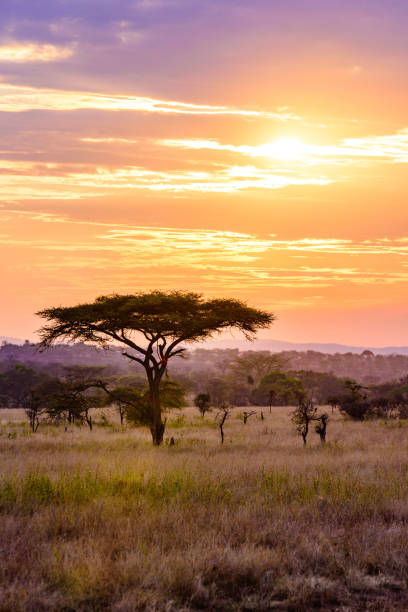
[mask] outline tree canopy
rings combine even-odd
[[[48,345],[62,338],[87,341],[103,344],[110,338],[119,342],[128,343],[133,349],[135,343],[126,337],[129,331],[138,332],[150,341],[152,337],[163,340],[174,340],[178,343],[202,340],[224,329],[233,328],[240,330],[248,339],[252,339],[258,329],[267,327],[274,321],[274,316],[270,313],[249,307],[240,300],[232,299],[217,299],[205,300],[200,294],[180,291],[165,292],[154,291],[147,293],[100,296],[93,303],[83,304],[71,307],[60,307],[44,309],[36,314],[52,322],[39,330],[43,344]]]

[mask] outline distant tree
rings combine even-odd
[[[61,384],[58,379],[50,377],[29,388],[26,392],[21,404],[24,409],[27,416],[33,433],[37,431],[39,426],[41,417],[46,414],[55,397],[61,390]]]
[[[128,386],[118,386],[109,391],[104,387],[108,394],[107,399],[107,403],[113,404],[117,407],[122,427],[123,426],[125,418],[130,422],[136,425],[146,425],[149,420],[149,412],[148,399],[145,392],[139,388]]]
[[[340,398],[339,396],[333,395],[327,397],[326,402],[331,408],[333,413],[335,408],[336,408],[339,406]]]
[[[29,420],[32,431],[36,432],[39,426],[41,419],[45,414],[54,395],[60,388],[60,382],[56,377],[50,376],[43,372],[38,372],[32,368],[27,367],[23,364],[17,364],[13,367],[0,373],[0,400],[2,405],[11,408],[23,408]]]
[[[216,418],[216,420],[218,423],[220,431],[221,440],[221,444],[225,443],[224,442],[224,430],[223,428],[225,423],[227,419],[230,415],[230,409],[226,406],[225,405],[220,408],[220,412],[218,414]]]
[[[23,364],[18,363],[9,369],[0,373],[0,392],[1,404],[6,407],[15,408],[23,407],[25,399],[30,390],[48,377]]]
[[[338,396],[345,393],[346,389],[344,379],[336,377],[332,373],[320,372],[309,370],[301,370],[297,371],[289,372],[289,375],[294,377],[302,381],[305,390],[310,398],[320,404],[328,403],[328,398],[332,396]]]
[[[256,415],[256,411],[244,411],[243,414],[243,420],[244,424],[246,424],[249,418],[252,416]]]
[[[363,420],[369,416],[372,416],[372,406],[363,386],[351,379],[345,381],[346,393],[338,397],[339,405],[339,410],[355,420]]]
[[[267,312],[249,307],[241,301],[230,299],[220,299],[204,300],[200,294],[178,291],[166,292],[154,291],[149,293],[139,293],[131,295],[114,295],[98,297],[95,302],[71,307],[48,308],[39,312],[49,323],[41,329],[42,346],[47,347],[62,339],[97,343],[104,345],[112,341],[126,347],[124,355],[144,367],[149,387],[148,423],[152,436],[153,444],[158,445],[162,443],[165,427],[162,417],[160,390],[160,383],[170,359],[183,353],[185,349],[181,344],[210,338],[214,333],[233,328],[240,329],[248,339],[252,339],[258,329],[269,327],[275,317]]]
[[[297,404],[304,398],[306,394],[301,381],[282,372],[272,372],[264,377],[257,388],[252,392],[251,396],[255,404],[265,406],[274,404],[272,403],[283,405]]]
[[[395,417],[403,418],[407,418],[408,414],[408,379],[405,377],[398,381],[392,381],[372,386],[368,389],[370,404],[372,412],[371,416],[387,418]]]
[[[274,400],[275,396],[275,392],[274,389],[269,389],[268,398],[269,410],[270,415],[272,411],[272,407]]]
[[[284,358],[280,355],[268,352],[254,351],[245,351],[238,356],[230,363],[229,370],[233,379],[240,381],[245,381],[250,385],[259,385],[260,381],[268,374],[273,371],[280,370],[285,366],[286,362]]]
[[[126,414],[129,404],[134,403],[134,392],[137,396],[141,396],[142,392],[145,388],[145,378],[141,376],[129,375],[113,376],[100,382],[100,386],[106,393],[105,401],[106,405],[114,405],[117,409],[119,415],[121,427],[124,423]]]
[[[307,437],[309,432],[309,428],[312,421],[316,419],[317,408],[312,401],[308,399],[303,399],[299,404],[297,408],[292,415],[292,422],[295,424],[297,432],[302,436],[304,447],[307,443]]]
[[[200,413],[202,417],[204,417],[206,412],[210,410],[211,402],[211,398],[209,394],[207,393],[199,393],[194,399],[194,405],[198,408]]]
[[[231,388],[229,379],[218,377],[211,377],[206,381],[205,386],[211,398],[211,401],[214,407],[220,408],[224,404],[228,404],[231,400]]]
[[[102,382],[100,377],[104,370],[103,367],[70,366],[65,369],[65,375],[60,383],[60,387],[50,400],[47,412],[51,419],[57,421],[65,419],[70,423],[86,423],[92,432],[93,426],[92,409],[103,406],[104,404],[104,397],[101,393]]]

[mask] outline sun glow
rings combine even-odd
[[[304,155],[307,147],[302,142],[295,138],[285,137],[264,145],[264,155],[280,159],[293,160],[298,159]]]

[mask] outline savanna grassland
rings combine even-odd
[[[265,409],[265,420],[252,416],[244,426],[237,407],[225,424],[226,442],[221,446],[213,411],[203,419],[191,408],[170,414],[166,437],[174,436],[175,444],[153,449],[149,432],[142,428],[120,428],[112,414],[91,432],[86,428],[41,426],[36,434],[30,433],[22,411],[1,410],[0,545],[0,609],[17,611],[146,610],[153,611],[230,610],[408,610],[408,424],[375,420],[356,424],[337,414],[330,415],[327,444],[323,447],[312,429],[306,450],[290,421],[289,408]]]

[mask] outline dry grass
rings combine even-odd
[[[20,411],[0,411],[1,478],[0,487],[1,536],[0,610],[26,611],[135,610],[163,611],[216,610],[404,610],[408,609],[408,549],[408,427],[380,422],[351,423],[336,415],[329,421],[327,447],[321,447],[316,434],[310,433],[310,447],[304,450],[293,430],[288,409],[276,408],[261,421],[252,417],[244,427],[237,408],[225,426],[226,442],[222,448],[212,414],[203,421],[192,408],[171,417],[167,435],[176,438],[175,446],[152,449],[148,433],[142,429],[120,430],[118,423],[89,430],[45,427],[30,435]]]

